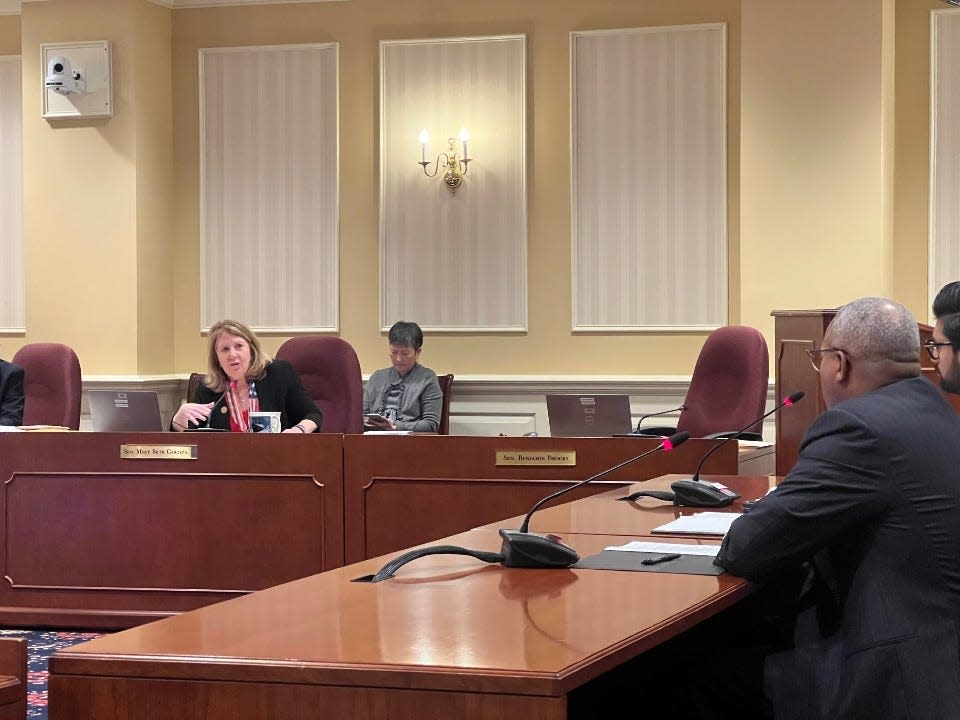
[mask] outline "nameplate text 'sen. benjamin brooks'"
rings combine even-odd
[[[522,451],[513,450],[509,451],[496,451],[496,466],[576,466],[576,451],[571,450],[567,451]]]
[[[198,456],[196,445],[147,445],[121,444],[120,449],[120,458],[125,459],[164,460],[196,460]]]

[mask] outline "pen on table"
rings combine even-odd
[[[674,553],[648,558],[642,560],[642,565],[652,565],[674,560],[680,558],[682,554]]]

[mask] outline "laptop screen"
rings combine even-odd
[[[551,437],[604,437],[630,433],[632,426],[629,395],[546,395],[547,409]]]
[[[89,408],[94,431],[165,431],[160,413],[158,395],[153,391],[133,391],[89,390],[88,394]]]

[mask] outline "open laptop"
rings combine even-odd
[[[137,391],[89,390],[88,395],[89,409],[94,431],[162,431],[166,429],[163,424],[159,407],[158,394],[154,391]]]
[[[551,437],[605,437],[630,433],[632,429],[632,422],[629,395],[607,395],[578,394],[574,395],[546,395],[548,419]]]

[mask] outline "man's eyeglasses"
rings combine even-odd
[[[948,347],[952,346],[952,342],[937,342],[931,339],[924,342],[922,345],[925,348],[931,359],[938,360],[940,352],[939,347]]]
[[[809,357],[814,368],[817,373],[820,373],[824,353],[835,352],[845,352],[839,348],[830,348],[810,349],[805,351]]]

